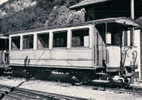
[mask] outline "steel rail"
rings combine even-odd
[[[0,85],[0,96],[2,99],[10,97],[11,100],[18,100],[22,98],[22,100],[87,100],[87,99],[75,97],[62,95],[58,94],[44,92],[32,90],[21,88],[17,87],[13,87],[4,85]],[[12,92],[11,90],[12,88]],[[14,99],[11,99],[12,98]]]

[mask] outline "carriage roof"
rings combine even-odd
[[[111,1],[109,0],[85,0],[81,1],[81,2],[70,7],[71,9],[80,8],[81,7],[90,5],[104,2]]]
[[[124,17],[120,17],[116,18],[108,18],[96,20],[94,20],[86,22],[76,24],[72,24],[57,26],[43,27],[34,29],[26,30],[15,32],[11,32],[9,35],[20,33],[32,32],[41,31],[49,29],[49,30],[63,28],[75,27],[79,26],[92,25],[100,24],[107,23],[113,23],[120,24],[126,27],[139,27],[139,26],[134,20]]]

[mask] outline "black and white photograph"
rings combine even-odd
[[[0,0],[0,100],[142,100],[142,0]]]

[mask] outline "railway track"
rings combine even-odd
[[[3,85],[0,85],[0,100],[2,99],[3,100],[20,100],[18,99],[23,100],[86,100],[88,99],[79,98],[68,96],[57,94],[50,93],[38,91],[31,90],[27,89],[19,88],[19,86],[23,83],[21,82],[18,86],[14,87],[7,86]],[[142,95],[142,88],[130,86],[129,88],[115,87],[110,87],[107,85],[101,84],[103,85],[98,84],[100,85],[94,84],[85,84],[82,86],[88,87],[92,87],[93,90],[98,90],[98,91],[102,90],[103,91],[107,91],[114,92],[119,94],[120,93],[127,93],[139,95]],[[111,86],[113,85],[112,83]]]
[[[0,100],[88,100],[86,99],[80,98],[69,96],[62,95],[58,94],[43,92],[37,91],[26,89],[16,87],[12,87],[3,85],[0,85]]]

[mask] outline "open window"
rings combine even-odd
[[[33,47],[33,35],[27,35],[23,36],[23,49],[32,49]]]
[[[67,47],[67,31],[60,31],[52,33],[54,34],[53,43],[53,47]]]
[[[110,44],[115,45],[119,45],[117,46],[121,45],[122,39],[122,35],[121,37],[122,32],[115,32],[113,33],[112,31],[111,39],[112,43]]]
[[[15,36],[17,37],[12,37],[11,40],[11,50],[19,50],[20,48],[20,36]]]
[[[38,49],[47,48],[49,48],[49,33],[41,33],[43,34],[38,34]]]
[[[72,47],[89,47],[89,30],[87,27],[86,29],[82,29],[72,30]]]

